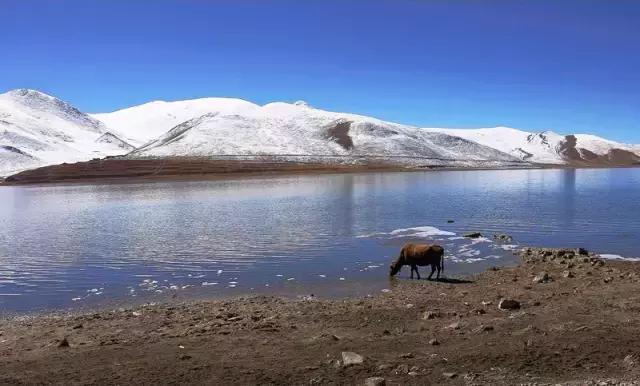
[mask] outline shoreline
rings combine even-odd
[[[226,160],[194,159],[140,159],[132,160],[116,158],[47,166],[22,172],[0,180],[0,186],[18,186],[71,185],[82,184],[86,185],[151,183],[160,182],[189,182],[291,176],[396,172],[467,171],[498,170],[567,169],[635,168],[640,165],[572,165],[532,164],[492,166],[471,166],[439,165],[412,166],[381,162],[356,163],[352,164],[338,163],[333,164],[313,162],[265,162]]]
[[[368,377],[383,377],[388,384],[512,384],[521,382],[580,384],[604,380],[631,381],[640,376],[640,361],[636,355],[640,318],[637,305],[640,298],[640,265],[634,262],[602,260],[573,250],[530,249],[530,253],[523,252],[518,266],[494,268],[466,278],[441,281],[394,279],[388,291],[369,297],[353,297],[339,300],[301,299],[261,296],[155,304],[74,314],[56,313],[0,319],[0,364],[4,370],[0,377],[2,383],[127,384],[363,384]],[[504,310],[497,307],[504,298],[518,301],[518,308]],[[347,364],[343,353],[353,352],[362,357],[362,363]],[[346,354],[346,360],[360,358]]]

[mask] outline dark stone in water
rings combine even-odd
[[[513,239],[513,237],[506,234],[494,234],[493,238],[498,241],[507,242],[511,242]]]
[[[471,238],[479,238],[483,236],[480,232],[472,232],[464,235],[464,237]]]

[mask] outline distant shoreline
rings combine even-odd
[[[25,171],[6,178],[2,185],[16,185],[62,183],[126,183],[163,181],[190,181],[262,176],[341,173],[422,171],[435,170],[462,170],[530,168],[539,168],[540,166],[524,162],[511,164],[488,161],[476,161],[477,164],[486,164],[471,167],[446,164],[427,164],[426,160],[421,164],[408,165],[381,159],[366,159],[362,158],[338,159],[308,156],[309,161],[296,161],[277,156],[252,159],[214,159],[199,157],[147,158],[132,159],[117,157],[67,164],[52,165]]]
[[[69,164],[52,165],[26,171],[7,177],[0,182],[0,186],[66,184],[108,184],[187,181],[198,181],[295,175],[308,175],[352,173],[403,172],[495,170],[542,169],[620,168],[636,167],[640,165],[569,165],[524,163],[507,165],[503,163],[494,166],[480,165],[471,166],[449,165],[404,165],[377,160],[355,163],[301,162],[277,160],[232,160],[186,157],[178,157],[162,159],[130,159],[116,157]]]

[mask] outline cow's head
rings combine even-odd
[[[402,264],[398,261],[394,261],[390,266],[390,268],[389,275],[392,276],[396,275],[401,269],[402,268]]]

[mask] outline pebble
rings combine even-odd
[[[553,281],[553,279],[546,273],[541,273],[533,278],[533,282],[536,283],[547,283]]]
[[[637,358],[633,355],[627,355],[623,360],[624,365],[630,368],[635,367],[637,362]]]
[[[385,378],[381,377],[370,377],[365,380],[365,386],[384,386],[386,385],[386,381]]]
[[[397,366],[394,372],[396,375],[403,374],[407,374],[409,371],[409,367],[407,364],[403,364],[398,366]]]
[[[59,342],[58,347],[63,348],[65,348],[70,347],[69,343],[66,337],[65,337]]]
[[[446,329],[451,329],[456,330],[460,329],[460,323],[458,322],[454,322],[446,327]]]
[[[502,310],[512,310],[519,309],[521,304],[517,301],[512,299],[501,299],[499,303],[498,308]]]
[[[346,351],[341,353],[342,357],[343,365],[346,366],[361,364],[364,362],[364,357],[354,352],[346,352]]]
[[[434,319],[440,316],[440,313],[436,311],[425,311],[423,314],[422,318],[423,320],[427,320]]]
[[[485,326],[486,325],[481,325],[475,329],[474,328],[474,332],[478,333],[482,332],[486,332],[493,331],[494,329],[494,327],[489,325]]]
[[[450,379],[457,377],[457,373],[453,372],[446,372],[442,374],[444,375],[443,376]]]
[[[438,345],[440,344],[438,340],[436,339],[431,339],[429,342],[430,345]]]
[[[327,363],[334,368],[340,368],[341,366],[342,365],[340,360],[331,360]]]

